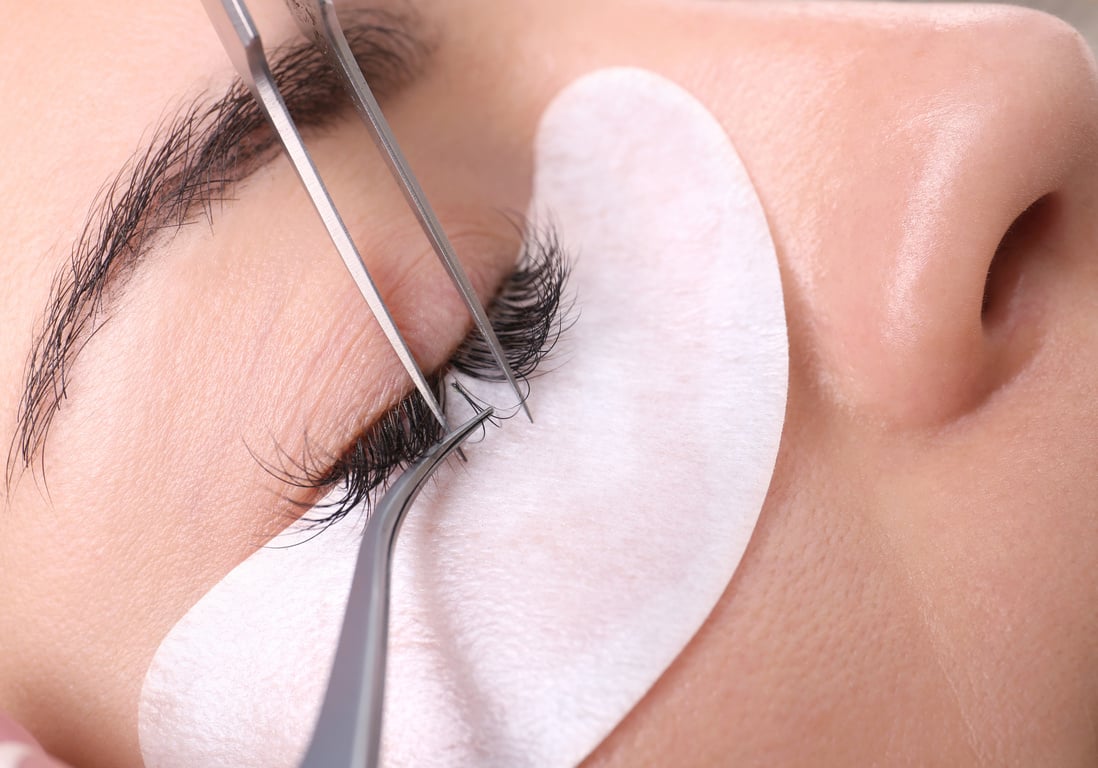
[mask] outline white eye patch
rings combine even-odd
[[[546,110],[537,139],[533,219],[554,221],[579,257],[572,276],[579,317],[532,390],[533,426],[516,417],[469,449],[469,464],[442,471],[417,502],[400,536],[394,568],[383,752],[386,766],[572,766],[589,754],[641,699],[696,633],[729,583],[755,527],[773,472],[784,419],[788,374],[787,331],[777,262],[764,213],[738,154],[716,119],[684,89],[648,71],[615,68],[590,74],[567,87]],[[345,607],[362,522],[353,516],[295,548],[263,548],[231,572],[189,611],[165,638],[149,668],[140,699],[140,743],[147,768],[294,768],[311,734]]]

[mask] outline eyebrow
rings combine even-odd
[[[53,277],[47,305],[40,318],[27,363],[14,436],[7,463],[8,484],[17,468],[25,469],[41,455],[51,423],[66,398],[72,364],[92,336],[108,319],[109,299],[115,299],[138,268],[181,227],[201,220],[212,221],[214,204],[228,200],[234,187],[279,155],[280,145],[247,88],[237,80],[222,97],[199,96],[160,124],[149,144],[135,155],[95,197],[83,229],[63,267]],[[372,9],[356,9],[340,15],[345,36],[367,80],[381,101],[393,96],[420,75],[429,53],[419,21],[413,15]],[[303,132],[316,132],[337,123],[351,107],[339,80],[320,50],[305,41],[270,50],[271,70],[295,122]]]

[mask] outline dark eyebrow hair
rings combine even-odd
[[[67,261],[53,278],[47,304],[38,324],[27,363],[16,428],[8,456],[6,477],[9,487],[16,469],[26,469],[42,452],[51,423],[67,395],[69,372],[77,355],[108,318],[109,300],[119,292],[155,245],[164,243],[181,227],[202,219],[212,222],[214,204],[228,200],[233,187],[278,155],[280,145],[246,87],[238,80],[221,98],[198,97],[159,125],[147,147],[136,154],[96,196],[82,231]],[[408,85],[420,72],[430,50],[421,38],[419,21],[411,14],[371,10],[354,10],[340,15],[345,34],[368,82],[382,100]],[[297,125],[304,131],[319,130],[336,123],[350,109],[339,80],[317,47],[303,42],[267,51],[272,71]]]

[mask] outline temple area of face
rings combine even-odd
[[[319,453],[334,453],[409,387],[327,238],[286,163],[277,161],[252,179],[213,228],[184,229],[133,281],[116,315],[93,339],[79,361],[73,396],[81,402],[80,418],[57,420],[51,439],[65,450],[46,450],[51,509],[44,515],[34,483],[21,483],[8,521],[57,556],[39,567],[34,581],[58,583],[64,595],[86,595],[68,614],[75,626],[96,626],[107,617],[121,617],[114,603],[136,587],[154,596],[155,614],[119,618],[116,627],[140,620],[140,637],[163,636],[174,621],[220,578],[301,513],[256,456],[299,455],[306,437]],[[331,174],[334,191],[357,213],[352,230],[403,326],[427,333],[412,339],[426,368],[443,362],[467,331],[467,314],[396,192],[378,196],[376,182],[387,173],[371,154],[347,151],[357,141],[340,130],[314,143],[318,159],[325,168],[342,164],[347,170]],[[443,205],[443,219],[486,298],[507,271],[517,249],[510,223],[489,211],[483,220],[449,214]],[[120,657],[97,672],[104,686],[117,686],[131,672]],[[94,540],[102,543],[98,556],[116,565],[86,573],[82,546]],[[498,240],[483,235],[498,220]],[[81,647],[96,655],[95,641]],[[134,646],[138,656],[154,649]]]
[[[279,155],[279,148],[263,115],[246,89],[237,82],[223,97],[197,99],[161,125],[152,138],[98,195],[82,235],[72,247],[72,255],[52,281],[54,286],[30,354],[13,450],[9,458],[9,475],[30,465],[44,444],[54,416],[68,393],[70,368],[86,342],[105,319],[104,306],[119,301],[117,295],[154,250],[163,233],[203,219],[212,224],[215,210],[234,194],[235,187]],[[365,8],[352,8],[345,16],[347,41],[370,81],[382,96],[395,94],[420,72],[427,53],[412,22],[399,16]],[[302,40],[291,40],[270,50],[272,69],[300,130],[311,132],[332,126],[350,107],[337,78],[320,51]]]

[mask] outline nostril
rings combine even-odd
[[[1035,201],[1013,221],[1002,238],[990,263],[984,287],[981,315],[985,329],[989,331],[1004,326],[1019,295],[1021,280],[1027,264],[1039,255],[1050,238],[1056,216],[1057,200],[1054,194],[1047,194]]]

